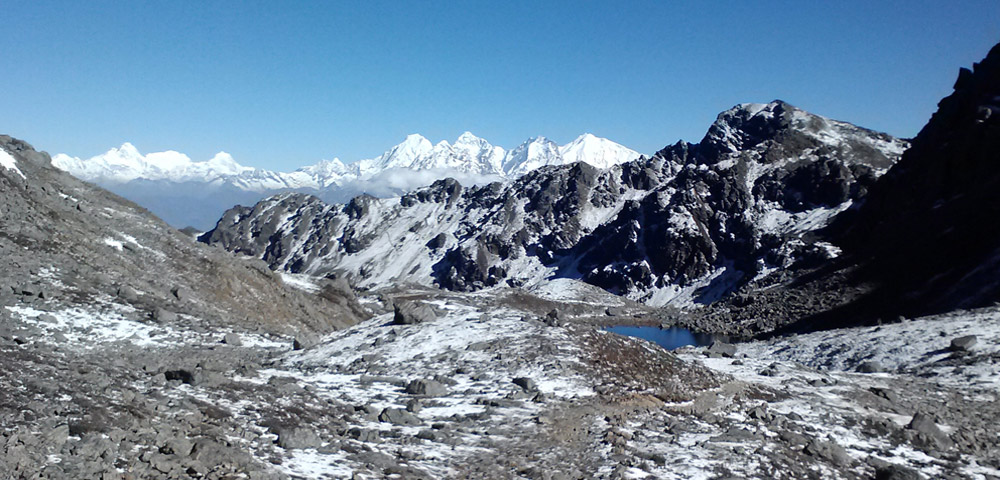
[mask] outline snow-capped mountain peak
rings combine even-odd
[[[388,151],[376,160],[376,164],[382,170],[393,168],[409,168],[419,159],[428,155],[434,148],[430,141],[424,137],[418,134],[409,134],[405,140]]]
[[[585,133],[573,141],[559,148],[560,153],[565,163],[584,162],[599,168],[606,168],[639,158],[639,153],[620,145],[605,138],[598,137],[590,133]]]
[[[338,158],[330,160],[321,160],[315,164],[304,167],[300,167],[297,171],[303,172],[316,177],[327,177],[342,176],[351,173],[351,169]]]
[[[86,160],[62,154],[53,157],[53,165],[88,180],[104,180],[122,183],[138,179],[153,180],[163,180],[177,182],[195,180],[211,181],[221,176],[238,175],[250,169],[239,164],[227,152],[219,152],[209,160],[201,162],[194,162],[185,154],[171,150],[143,155],[133,144],[126,142],[119,147],[113,148],[105,153]]]
[[[455,145],[463,145],[467,144],[472,145],[476,145],[480,144],[484,142],[488,143],[483,139],[479,137],[468,131],[464,131],[455,141]]]

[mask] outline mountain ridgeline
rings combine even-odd
[[[737,301],[719,305],[714,313],[715,324],[731,329],[750,324],[761,324],[744,330],[806,331],[895,320],[901,318],[988,306],[1000,301],[1000,226],[995,220],[1000,209],[1000,93],[1000,46],[995,46],[982,62],[960,72],[952,94],[940,101],[936,113],[914,139],[899,163],[870,187],[863,203],[839,216],[833,224],[821,234],[821,238],[842,248],[843,256],[829,263],[789,271],[785,288],[775,289],[762,285],[750,285]]]
[[[331,202],[345,202],[360,194],[370,194],[377,197],[393,197],[443,178],[455,178],[468,185],[515,178],[539,167],[582,162],[603,168],[638,158],[639,153],[606,139],[585,133],[562,147],[544,137],[535,137],[508,151],[466,131],[452,143],[443,141],[433,144],[422,136],[413,134],[378,157],[345,164],[338,159],[326,160],[288,173],[242,166],[227,153],[221,151],[208,161],[196,162],[180,152],[171,151],[143,154],[129,142],[88,160],[61,154],[52,157],[54,165],[84,180],[93,182],[144,206],[177,227],[192,226],[201,229],[209,229],[225,210],[236,204],[252,204],[270,195],[290,192],[309,193]]]
[[[496,286],[535,287],[552,278],[575,278],[650,304],[709,302],[753,279],[801,260],[821,261],[838,254],[832,245],[802,240],[864,196],[876,179],[898,160],[908,143],[893,137],[802,111],[779,100],[768,104],[742,104],[722,113],[699,144],[678,143],[647,157],[599,169],[585,163],[537,168],[511,182],[467,187],[449,178],[391,200],[360,196],[343,205],[331,205],[309,195],[287,194],[268,198],[254,206],[231,208],[202,241],[265,260],[274,270],[342,277],[365,289],[403,281],[468,292]]]

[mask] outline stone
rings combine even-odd
[[[396,300],[393,305],[394,311],[393,324],[400,325],[409,325],[428,322],[436,319],[436,314],[428,305],[413,301],[406,301]]]
[[[734,357],[737,353],[737,349],[735,345],[719,341],[715,341],[707,348],[707,353],[711,356],[720,356],[730,358]]]
[[[435,380],[417,379],[408,383],[405,389],[405,393],[412,395],[416,395],[432,397],[448,396],[448,390],[445,385]]]
[[[317,340],[313,337],[305,334],[301,334],[296,336],[293,340],[293,350],[303,350],[311,348],[317,344]]]
[[[416,436],[417,438],[434,442],[437,442],[440,437],[441,437],[441,433],[431,429],[426,429],[419,432]]]
[[[162,308],[155,308],[151,314],[151,319],[158,323],[171,323],[177,321],[178,317],[177,314],[166,310]]]
[[[538,390],[537,385],[533,380],[527,377],[518,377],[511,380],[514,384],[520,387],[526,392],[534,392]]]
[[[978,343],[978,339],[976,335],[968,335],[966,336],[958,337],[951,340],[949,347],[949,350],[956,352],[969,352]]]
[[[347,430],[347,436],[362,442],[373,443],[380,441],[380,432],[375,429],[366,429],[355,427]]]
[[[378,416],[378,421],[385,423],[389,423],[397,425],[421,425],[423,422],[415,415],[403,409],[393,408],[385,408]]]
[[[862,363],[858,366],[856,370],[861,373],[880,373],[885,371],[884,367],[880,363],[876,361],[867,361]]]
[[[223,343],[236,347],[242,346],[243,344],[240,335],[236,333],[227,333],[223,339]]]
[[[448,234],[443,232],[429,240],[426,245],[429,249],[433,250],[437,250],[447,245],[448,238]]]
[[[286,449],[306,449],[319,447],[322,443],[320,438],[314,430],[310,428],[302,426],[295,426],[293,427],[280,427],[276,432],[278,436],[277,445]]]
[[[932,447],[942,450],[949,450],[954,444],[948,435],[939,428],[932,417],[923,413],[915,414],[906,428],[917,433],[917,440],[925,446]]]
[[[833,442],[828,442],[814,439],[802,450],[809,455],[824,459],[839,466],[848,466],[854,461],[845,450],[837,444]]]

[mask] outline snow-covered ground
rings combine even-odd
[[[1000,465],[990,459],[1000,441],[991,419],[999,413],[1000,309],[960,312],[873,327],[838,330],[739,344],[734,357],[711,356],[706,348],[687,347],[671,354],[650,343],[596,330],[585,320],[604,312],[606,300],[571,280],[561,280],[534,290],[539,304],[532,304],[527,291],[461,294],[430,290],[394,292],[393,302],[419,302],[434,309],[436,318],[419,324],[395,325],[390,312],[315,340],[314,345],[293,351],[291,340],[250,332],[199,328],[199,320],[182,315],[170,323],[157,322],[105,296],[89,307],[63,308],[52,302],[6,307],[5,311],[42,342],[61,352],[147,351],[152,356],[183,352],[195,357],[162,360],[164,369],[193,368],[197,381],[153,380],[156,369],[129,381],[129,389],[179,405],[211,405],[227,412],[230,445],[249,453],[259,464],[293,478],[380,478],[389,476],[447,478],[538,478],[540,470],[580,477],[689,479],[740,476],[746,478],[871,478],[878,466],[891,464],[919,471],[927,478],[996,478]],[[955,442],[945,452],[927,448],[909,424],[917,413],[931,414],[937,428]],[[952,338],[975,334],[979,341],[968,354],[956,355],[946,349]],[[559,323],[546,322],[538,312],[557,302],[566,313]],[[407,389],[414,381],[434,382],[443,389],[427,396]],[[298,446],[283,439],[289,425],[314,439]],[[308,276],[287,275],[285,282],[306,290],[316,282]],[[858,365],[877,362],[882,373],[859,373]],[[254,357],[260,368],[238,368],[224,362],[242,362]],[[235,333],[239,341],[221,347],[225,333]],[[365,304],[379,309],[379,301],[369,297]],[[607,375],[629,376],[621,384]]]
[[[940,460],[912,445],[872,435],[864,430],[865,422],[888,421],[904,431],[917,412],[930,413],[937,417],[940,430],[950,434],[975,428],[981,407],[995,405],[1000,395],[1000,309],[991,308],[971,312],[961,311],[879,326],[832,330],[770,340],[739,344],[736,358],[706,357],[701,349],[688,347],[678,351],[680,357],[733,377],[736,381],[777,392],[778,398],[762,403],[772,414],[797,418],[800,423],[816,426],[822,438],[841,446],[855,461],[871,463],[873,458],[921,471],[928,478],[941,478],[959,472],[963,478],[995,478],[1000,475],[1000,468],[983,465],[974,457],[962,455],[946,470]],[[969,335],[977,336],[978,342],[969,353],[956,354],[949,350],[950,340]],[[858,367],[873,362],[884,372],[860,373]],[[1000,446],[1000,433],[990,428],[986,441]],[[768,426],[762,433],[767,438],[777,437],[780,432]],[[740,413],[732,413],[735,420],[747,420]]]

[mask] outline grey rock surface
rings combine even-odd
[[[425,304],[414,301],[398,301],[393,304],[394,311],[393,322],[398,325],[409,325],[433,321],[437,316],[431,307]]]

